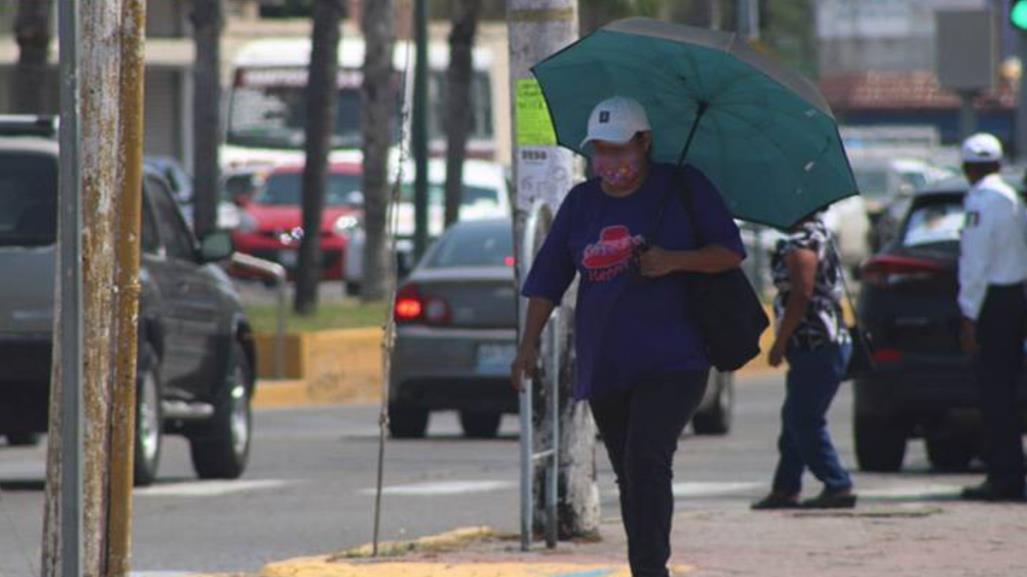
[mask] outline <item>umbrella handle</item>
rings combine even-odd
[[[700,121],[702,117],[709,107],[709,103],[705,101],[699,101],[696,117],[691,127],[685,144],[681,152],[677,163],[679,167],[683,165]]]

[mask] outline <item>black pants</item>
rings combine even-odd
[[[590,400],[591,408],[617,478],[622,517],[628,541],[628,557],[633,577],[668,577],[667,565],[670,555],[670,534],[674,503],[672,492],[673,460],[679,436],[702,400],[706,387],[708,371],[683,371],[658,375],[638,383],[630,390],[606,395]]]
[[[988,465],[988,479],[997,489],[1022,490],[1025,482],[1024,458],[1018,397],[1017,393],[1023,367],[1025,330],[1027,323],[1027,302],[1022,285],[1008,286],[991,285],[988,289],[977,323],[976,332],[980,348],[976,361],[976,369],[984,427],[984,441]]]

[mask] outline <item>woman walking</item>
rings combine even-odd
[[[583,149],[589,150],[595,177],[574,187],[565,198],[521,291],[529,300],[525,330],[511,374],[515,388],[536,366],[538,340],[548,317],[576,275],[580,275],[575,320],[577,363],[576,399],[588,400],[616,476],[633,577],[667,577],[673,504],[671,487],[673,458],[679,436],[703,397],[709,368],[700,332],[688,318],[690,303],[684,299],[686,277],[678,273],[718,273],[738,267],[745,255],[738,229],[714,186],[696,168],[653,163],[648,159],[653,137],[645,109],[635,100],[619,97],[600,102],[591,113]],[[679,197],[682,184],[691,187],[692,205],[686,208]],[[663,202],[662,226],[653,231]]]
[[[780,455],[771,493],[752,507],[756,510],[798,508],[852,508],[857,503],[851,478],[841,463],[827,429],[826,414],[843,378],[851,352],[851,341],[844,324],[841,302],[843,291],[843,272],[829,232],[819,216],[813,216],[798,224],[786,238],[779,242],[772,259],[774,284],[778,291],[774,305],[778,324],[776,340],[769,354],[769,363],[775,367],[787,360],[786,396],[782,412],[782,429],[778,444]],[[817,497],[800,503],[802,475],[807,468],[824,484],[824,491]]]

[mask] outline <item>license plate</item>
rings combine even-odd
[[[486,372],[493,374],[501,374],[509,372],[512,363],[516,354],[516,348],[514,344],[508,343],[480,343],[477,349],[477,364],[479,371]]]
[[[289,269],[295,268],[298,261],[298,251],[290,250],[279,251],[279,261],[281,265]]]

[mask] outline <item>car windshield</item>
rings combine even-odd
[[[854,174],[861,195],[872,198],[880,198],[888,195],[888,174],[886,170],[880,169],[855,169]]]
[[[301,204],[302,194],[302,173],[280,173],[271,175],[263,189],[256,195],[255,202],[259,204],[287,206],[297,206]],[[332,173],[328,177],[325,198],[325,205],[330,206],[349,206],[355,203],[361,190],[361,179],[360,175]]]
[[[903,239],[903,245],[907,247],[921,246],[931,244],[955,242],[959,241],[965,218],[962,204],[957,201],[932,203],[914,207],[909,216],[908,222]]]
[[[483,267],[513,266],[513,235],[509,223],[506,224],[459,226],[450,230],[439,240],[439,244],[432,256],[424,265],[428,268]]]
[[[461,205],[468,206],[483,204],[498,206],[500,203],[499,192],[496,188],[468,185],[463,186]],[[429,204],[443,204],[445,196],[444,185],[438,184],[429,184],[428,191]],[[402,188],[400,200],[404,202],[414,202],[414,183],[405,183]]]
[[[58,166],[55,158],[37,154],[8,153],[0,155],[0,246],[33,246],[48,245],[55,242],[57,218],[56,206]]]

